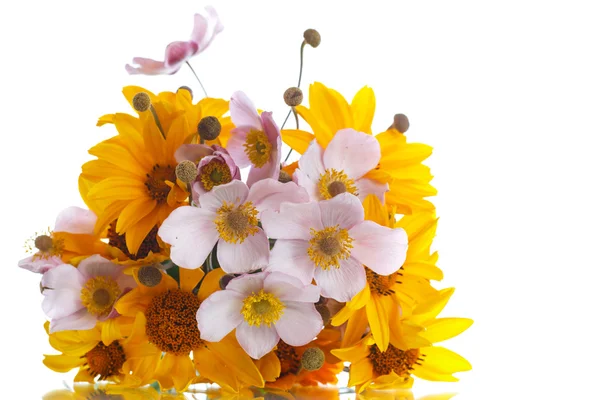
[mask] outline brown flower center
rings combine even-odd
[[[281,377],[282,377],[288,374],[296,374],[300,371],[301,365],[301,356],[297,352],[295,348],[287,344],[280,340],[275,351],[276,354],[280,361],[281,367]]]
[[[97,376],[102,380],[119,374],[121,368],[126,360],[126,356],[122,347],[118,341],[113,341],[110,345],[106,346],[101,342],[84,356],[86,360],[86,364],[89,370],[91,376],[95,377]]]
[[[394,285],[401,282],[397,278],[398,273],[392,273],[391,275],[387,276],[380,275],[367,268],[366,269],[366,274],[371,294],[376,294],[382,296],[386,296],[394,294],[396,292],[393,288]]]
[[[170,165],[162,166],[155,164],[149,174],[146,174],[146,178],[145,185],[151,198],[155,200],[160,204],[165,203],[171,188],[165,181],[176,182],[175,167]]]
[[[177,289],[168,291],[153,298],[145,313],[146,319],[146,331],[149,341],[158,347],[161,351],[178,355],[184,355],[188,354],[193,350],[201,346],[202,342],[197,325],[196,314],[200,305],[198,298],[191,293],[182,291]]]
[[[144,239],[138,251],[134,256],[129,251],[126,244],[126,234],[118,234],[116,231],[116,221],[112,222],[110,225],[107,235],[109,240],[109,245],[119,249],[129,258],[133,260],[141,259],[147,257],[150,252],[159,253],[161,249],[158,243],[157,237],[158,227],[155,225]]]
[[[398,376],[409,376],[413,366],[415,364],[423,360],[419,356],[419,349],[411,349],[404,351],[397,348],[390,344],[388,348],[385,352],[381,352],[377,346],[378,345],[371,345],[368,357],[373,367],[373,370],[378,376],[390,374],[393,370]]]

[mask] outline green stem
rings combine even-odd
[[[197,74],[191,65],[187,60],[186,63],[194,75],[201,87],[204,93],[205,97],[208,97],[207,91],[199,78]]]

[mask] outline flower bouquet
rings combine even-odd
[[[389,127],[375,136],[371,131],[376,99],[372,89],[364,86],[349,103],[340,93],[317,82],[308,87],[309,108],[302,105],[301,70],[298,85],[285,90],[283,98],[295,120],[295,129],[281,129],[270,111],[259,111],[248,95],[237,91],[227,100],[203,96],[198,102],[189,87],[157,94],[135,85],[122,90],[134,112],[100,116],[97,126],[107,126],[115,135],[88,150],[94,158],[83,165],[78,185],[87,209],[70,207],[60,213],[52,230],[36,234],[28,247],[32,254],[18,265],[41,275],[42,309],[50,320],[44,324],[52,347],[59,353],[45,356],[44,365],[57,372],[77,371],[75,382],[109,381],[108,391],[152,385],[163,390],[185,391],[195,383],[214,383],[230,393],[261,393],[262,388],[285,391],[298,387],[337,384],[337,374],[349,370],[349,384],[357,390],[411,387],[414,376],[428,380],[455,381],[454,373],[472,368],[463,357],[435,344],[464,332],[473,322],[465,318],[438,318],[454,289],[436,290],[430,282],[442,280],[442,271],[436,266],[438,255],[430,249],[438,223],[433,204],[425,198],[434,195],[429,168],[421,163],[431,154],[431,146],[407,142],[408,118],[398,113]],[[130,74],[173,74],[208,45],[223,28],[214,9],[207,7],[205,15],[196,15],[191,39],[168,44],[163,62],[137,57],[126,68]],[[301,66],[306,46],[317,48],[322,40],[316,30],[308,29],[301,44]],[[299,128],[300,117],[312,128],[310,132]],[[287,162],[295,150],[297,161]],[[291,148],[285,157],[283,142]]]

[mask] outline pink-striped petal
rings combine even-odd
[[[306,285],[310,284],[313,280],[315,268],[315,264],[309,257],[307,251],[309,244],[307,240],[294,240],[278,239],[275,244],[271,252],[268,270],[274,272],[280,272],[291,276],[297,279]]]
[[[342,229],[349,229],[356,225],[364,220],[364,209],[359,199],[355,196],[349,193],[342,193],[331,199],[319,202],[319,206],[321,211],[321,217],[324,227],[337,226]]]
[[[322,158],[326,169],[334,169],[345,172],[350,179],[358,179],[377,166],[381,157],[381,152],[379,142],[371,135],[351,129],[344,129],[337,132],[326,148]]]
[[[91,211],[78,207],[72,206],[60,212],[55,222],[54,231],[59,232],[68,232],[74,234],[85,234],[92,235],[94,231],[94,227],[98,217]]]
[[[170,68],[167,67],[163,61],[159,61],[151,59],[139,57],[135,57],[132,61],[133,66],[128,64],[125,67],[127,72],[131,75],[143,74],[146,75],[152,75],[167,74],[173,72]]]
[[[95,316],[87,312],[87,309],[84,308],[76,312],[67,316],[50,320],[49,333],[54,333],[59,331],[72,330],[88,330],[93,328],[96,326],[97,320]]]
[[[182,206],[173,211],[160,227],[158,234],[162,240],[171,245],[171,258],[174,263],[182,268],[193,269],[199,268],[204,262],[218,240],[218,234],[214,221],[215,216],[213,212],[204,209],[188,206]]]
[[[206,6],[205,9],[207,17],[195,13],[194,28],[190,39],[198,44],[198,48],[197,53],[202,52],[211,43],[215,36],[223,30],[223,26],[215,9],[210,6]]]
[[[222,239],[218,240],[217,253],[217,257],[222,270],[228,273],[244,273],[259,269],[268,264],[269,254],[269,242],[263,230],[259,229],[259,231],[253,235],[248,236],[242,243],[229,243]]]
[[[320,294],[319,288],[313,285],[306,285],[298,279],[292,276],[279,272],[273,272],[266,276],[264,283],[264,290],[271,293],[281,300],[286,301],[315,303],[319,300]]]
[[[292,182],[283,183],[273,179],[264,179],[253,185],[250,189],[247,201],[251,201],[256,209],[261,213],[266,210],[280,211],[280,207],[283,202],[298,203],[305,203],[310,201],[305,189]]]
[[[183,63],[189,59],[196,51],[198,48],[198,44],[192,41],[177,41],[171,43],[166,47],[165,56],[165,65],[169,68],[175,68],[179,69]]]
[[[374,180],[366,178],[362,178],[355,181],[355,185],[357,189],[358,193],[358,197],[362,203],[369,194],[373,194],[377,196],[379,200],[383,203],[385,200],[385,193],[389,191],[389,183],[384,183],[378,182]]]
[[[230,102],[230,113],[232,122],[238,127],[249,127],[256,130],[261,131],[263,130],[262,123],[254,103],[250,100],[246,94],[240,91],[236,91],[232,96]]]
[[[321,289],[321,294],[325,297],[332,298],[340,302],[347,302],[365,287],[366,283],[366,275],[363,264],[351,257],[346,260],[340,261],[340,268],[332,267],[326,270],[319,268],[315,268],[315,280]]]
[[[239,277],[232,279],[227,285],[227,290],[231,290],[243,295],[244,298],[255,293],[259,292],[264,286],[264,280],[266,276],[266,273],[262,272],[261,273],[249,274],[243,275]]]
[[[285,309],[283,314],[279,320],[275,323],[275,327],[280,338],[286,343],[293,346],[301,346],[307,344],[316,337],[323,327],[323,321],[320,315],[316,310],[314,304],[308,303],[290,301],[285,303]]]
[[[255,359],[259,359],[271,351],[277,344],[280,338],[274,325],[270,326],[264,325],[258,326],[250,326],[245,320],[236,328],[236,337],[239,343],[249,356]]]
[[[207,299],[203,301],[196,315],[199,329],[201,334],[201,338],[210,342],[217,342],[221,340],[241,323],[243,319],[241,312],[244,298],[241,294],[231,290],[218,291],[210,295]]]
[[[316,202],[294,204],[286,202],[281,204],[279,213],[271,210],[264,211],[261,217],[261,221],[264,229],[268,237],[278,239],[300,239],[308,241],[311,237],[311,228],[318,230],[322,230],[321,214],[319,206]]]
[[[349,234],[354,240],[351,255],[378,274],[383,275],[389,275],[399,269],[405,261],[408,244],[407,234],[403,229],[399,228],[394,229],[380,225],[372,221],[365,221],[350,230]]]

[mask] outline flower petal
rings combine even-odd
[[[335,299],[340,302],[348,302],[366,286],[366,275],[365,270],[362,264],[351,256],[349,259],[341,261],[339,268],[332,267],[327,270],[320,268],[315,268],[315,280],[320,288],[323,296]]]
[[[266,276],[264,283],[264,290],[273,294],[282,301],[285,301],[315,303],[319,301],[320,293],[319,288],[313,285],[305,285],[298,279],[289,275],[279,272],[273,272]]]
[[[234,180],[229,183],[217,186],[200,198],[200,205],[202,209],[206,209],[215,212],[226,203],[237,205],[239,205],[245,202],[248,196],[249,190],[246,184],[238,180]]]
[[[352,228],[349,232],[350,237],[354,239],[351,255],[353,257],[380,275],[388,275],[396,271],[401,267],[405,260],[408,243],[406,232],[400,228],[391,228],[379,225],[371,221],[365,221]]]
[[[222,290],[214,293],[203,301],[196,315],[197,320],[202,339],[212,342],[217,342],[221,340],[244,320],[241,313],[244,297],[240,294],[231,290]]]
[[[127,72],[131,75],[135,75],[139,74],[150,75],[167,74],[171,72],[171,68],[168,68],[163,61],[158,61],[151,59],[139,57],[135,57],[132,61],[133,66],[128,64],[125,67]]]
[[[54,268],[43,275],[41,284],[45,289],[43,290],[44,298],[42,305],[43,310],[49,318],[62,318],[72,314],[84,307],[81,301],[81,290],[86,281],[76,267],[70,265],[64,264]]]
[[[315,264],[309,257],[307,252],[309,245],[308,241],[304,240],[294,240],[278,239],[275,244],[271,252],[268,270],[274,272],[276,271],[284,273],[298,279],[304,284],[310,284],[313,280],[315,268]]]
[[[318,182],[320,178],[325,172],[325,167],[323,161],[323,150],[319,145],[316,140],[313,140],[306,151],[299,160],[299,169],[313,182]]]
[[[323,227],[319,206],[316,202],[295,204],[287,202],[280,204],[280,213],[270,210],[264,211],[261,217],[263,228],[268,237],[279,239],[300,239],[308,241],[311,237],[311,228],[322,231]]]
[[[217,253],[217,258],[222,269],[228,273],[246,273],[260,268],[268,264],[269,254],[269,242],[263,230],[259,229],[254,235],[249,236],[241,243],[230,243],[222,239],[218,240]]]
[[[323,163],[326,169],[332,168],[339,171],[343,171],[352,179],[358,179],[377,166],[381,157],[381,152],[379,142],[372,136],[365,133],[356,131],[353,129],[342,129],[336,133],[334,137],[328,145],[323,154]]]
[[[116,278],[122,270],[122,267],[118,265],[113,263],[99,255],[92,255],[84,260],[78,265],[78,269],[80,273],[86,281],[94,277],[99,276],[105,276],[109,277]]]
[[[184,62],[188,59],[195,53],[199,46],[195,42],[189,41],[177,41],[171,43],[166,47],[165,54],[165,64],[168,68],[175,69],[179,69]]]
[[[236,91],[232,96],[230,102],[230,113],[232,122],[238,127],[243,126],[250,127],[257,130],[262,131],[263,129],[260,117],[254,104],[244,92]]]
[[[232,279],[227,285],[227,290],[231,290],[241,294],[245,297],[244,298],[263,289],[263,285],[266,273],[262,272],[263,273],[249,274],[243,275],[239,277]]]
[[[178,147],[174,154],[176,160],[179,164],[181,161],[188,160],[197,163],[202,159],[213,154],[214,150],[208,146],[203,144],[183,144]]]
[[[35,273],[39,273],[44,274],[48,271],[64,263],[59,257],[54,256],[47,258],[40,258],[36,256],[31,256],[26,258],[19,261],[18,264],[19,267],[30,271]]]
[[[94,227],[97,220],[97,216],[92,211],[73,206],[61,211],[56,220],[54,228],[54,231],[59,232],[67,232],[75,234],[85,234],[92,235],[94,231]]]
[[[218,234],[214,222],[214,213],[204,209],[187,206],[183,206],[178,208],[172,212],[159,229],[158,234],[162,240],[171,245],[171,259],[177,265],[184,268],[192,269],[199,268],[204,262],[218,240]]]
[[[245,320],[236,328],[236,337],[239,343],[249,356],[255,359],[259,359],[271,351],[277,344],[280,338],[274,325],[270,327],[266,325],[256,326],[250,326]]]
[[[305,189],[292,182],[283,183],[273,179],[264,179],[254,184],[250,189],[248,197],[248,201],[252,201],[255,208],[261,213],[266,210],[280,211],[280,206],[282,202],[299,203],[305,203],[309,201],[308,195]]]
[[[49,333],[68,330],[86,330],[93,329],[97,322],[97,318],[93,315],[88,313],[87,309],[84,308],[74,313],[61,318],[51,319],[50,324]]]
[[[363,178],[355,180],[355,185],[357,189],[358,193],[358,197],[362,202],[370,194],[376,195],[379,200],[383,203],[385,200],[385,193],[389,191],[389,183],[384,183],[378,182],[374,180],[366,178]]]
[[[349,193],[342,193],[331,199],[319,202],[319,206],[321,211],[321,218],[324,227],[337,226],[342,229],[350,229],[364,220],[364,208],[359,199],[355,196]]]
[[[316,337],[323,327],[323,322],[321,316],[316,310],[314,304],[290,301],[285,303],[286,307],[282,316],[275,324],[277,333],[285,343],[294,346],[301,346],[307,344]]]

